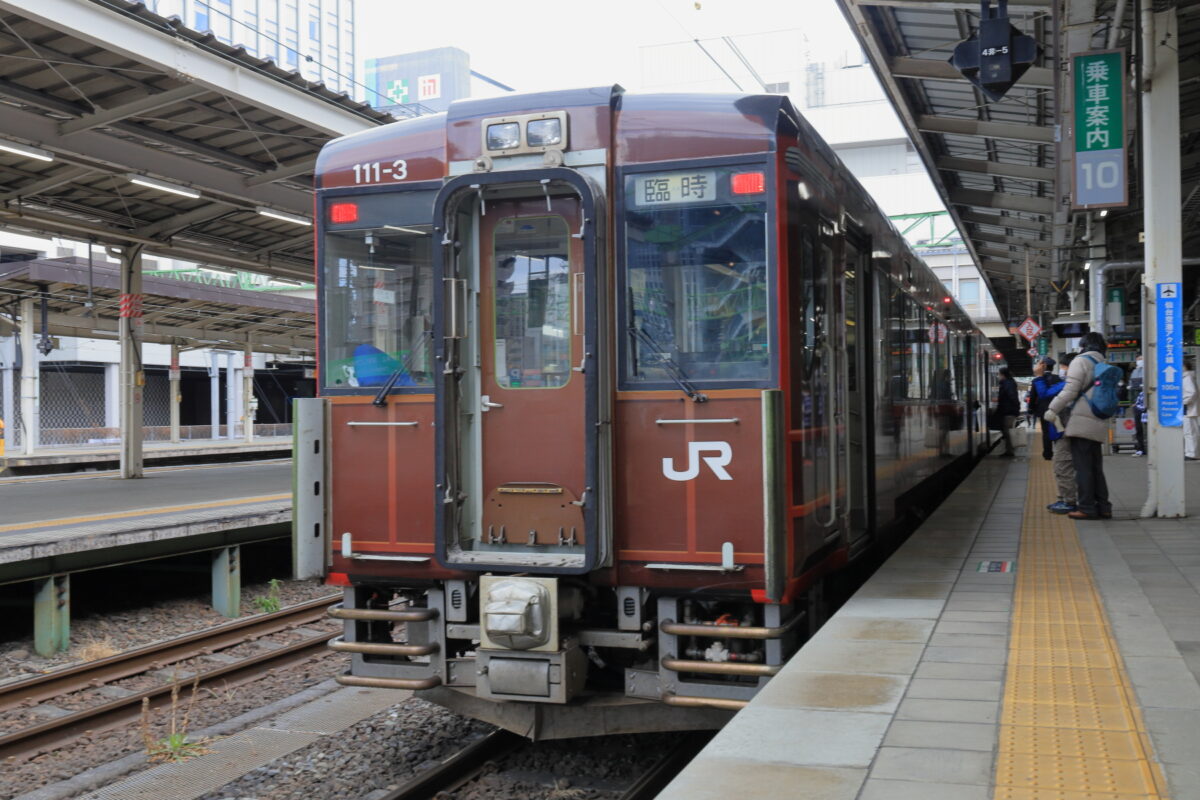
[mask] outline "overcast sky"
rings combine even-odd
[[[794,29],[804,34],[796,46],[807,48],[815,60],[833,59],[854,46],[853,36],[833,0],[594,0],[560,0],[556,3],[514,3],[491,0],[357,0],[357,27],[359,60],[454,45],[470,53],[472,69],[523,91],[529,91],[619,83],[630,91],[640,88],[640,48],[650,45]],[[753,64],[754,52],[744,53]]]

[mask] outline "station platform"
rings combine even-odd
[[[0,584],[123,563],[240,544],[288,535],[291,518],[291,459],[273,461],[228,463],[199,466],[149,468],[142,479],[125,480],[101,473],[0,478]]]
[[[146,442],[143,447],[144,464],[179,464],[254,458],[275,458],[291,456],[293,441],[291,436],[259,437],[248,443],[240,439],[224,439],[196,440],[176,443],[166,442]],[[119,464],[120,450],[118,445],[106,446],[46,447],[29,456],[10,451],[0,459],[0,475],[54,472],[76,469],[96,469]]]
[[[987,456],[964,482],[662,793],[659,800],[691,800],[737,796],[818,800],[1162,800],[1200,797],[1200,524],[1200,461],[1178,465],[1186,473],[1189,520],[1137,519],[1147,487],[1145,459],[1113,455],[1103,460],[1115,514],[1113,520],[1076,522],[1045,510],[1056,499],[1050,463],[1022,447],[1016,460]]]

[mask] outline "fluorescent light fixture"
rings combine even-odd
[[[1084,270],[1087,271],[1091,269],[1093,262],[1089,260],[1084,263]]]
[[[201,192],[181,185],[169,183],[137,174],[131,174],[127,176],[131,182],[138,185],[178,195],[192,199],[197,199],[201,197]]]
[[[51,152],[38,148],[30,146],[18,144],[8,141],[0,140],[0,150],[25,157],[47,162],[51,162],[55,160],[54,156]]]
[[[257,207],[256,212],[260,215],[279,220],[301,225],[309,226],[313,225],[311,219],[303,216],[273,209],[266,207]]]
[[[1099,213],[1100,218],[1102,219],[1106,217],[1108,215],[1109,211],[1108,209],[1101,209]]]

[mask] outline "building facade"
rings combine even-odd
[[[365,91],[357,74],[355,47],[355,0],[143,0],[150,10],[163,16],[179,17],[186,26],[195,30],[211,32],[220,42],[245,48],[251,55],[272,60],[281,67],[298,71],[303,77],[376,105],[378,98],[363,96]]]

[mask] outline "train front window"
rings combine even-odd
[[[352,230],[327,230],[324,241],[324,276],[321,333],[323,340],[322,376],[324,387],[333,389],[376,388],[382,386],[397,372],[396,389],[432,387],[432,301],[431,226],[430,225],[383,225]]]
[[[626,342],[624,371],[625,383],[647,387],[681,382],[722,386],[770,379],[771,348],[766,194],[762,173],[748,172],[746,167],[709,167],[700,169],[628,175],[625,181],[624,235],[626,248],[624,337]],[[747,174],[758,176],[758,181],[744,179]]]

